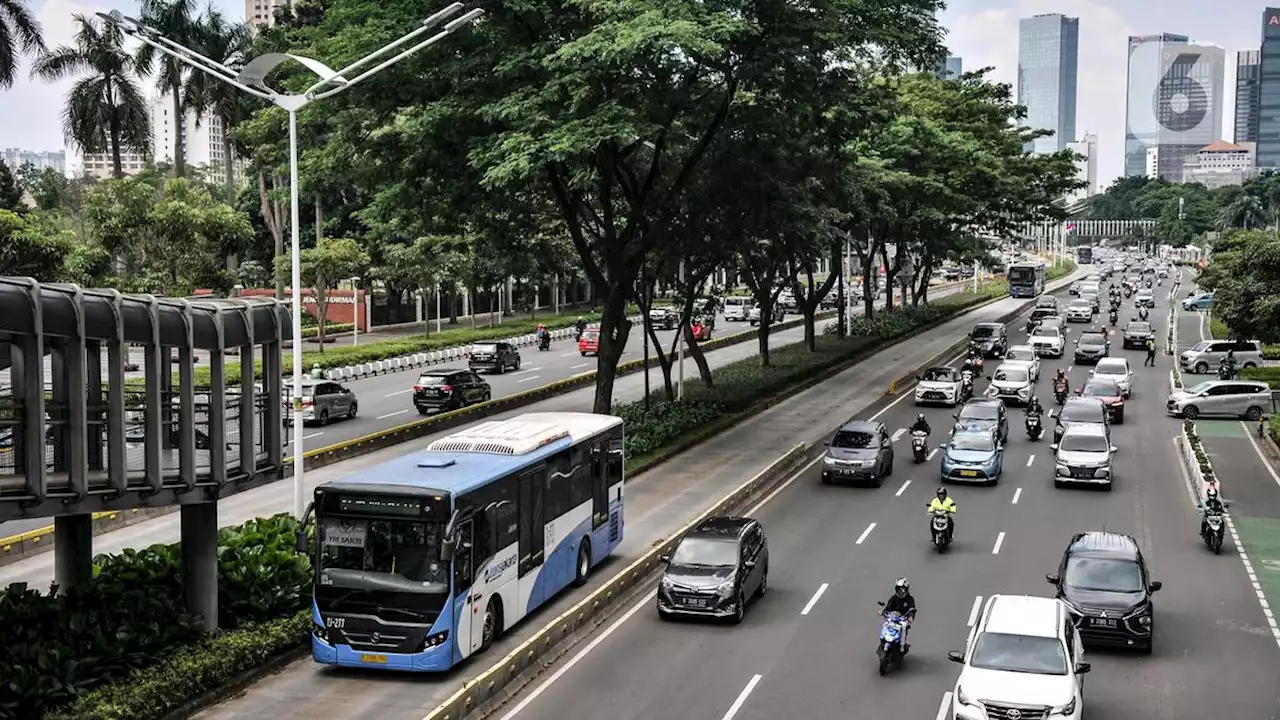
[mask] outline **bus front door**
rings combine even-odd
[[[453,560],[455,592],[464,593],[455,624],[455,638],[462,657],[467,657],[475,653],[482,643],[484,599],[478,596],[474,589],[474,581],[473,522],[468,520],[459,525],[457,533],[457,545]]]

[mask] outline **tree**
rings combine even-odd
[[[311,288],[315,296],[318,322],[317,337],[322,352],[324,347],[328,297],[328,292],[339,282],[359,275],[367,269],[370,259],[354,240],[343,238],[324,238],[317,243],[316,247],[302,250],[300,254],[300,275],[303,285]],[[291,277],[291,262],[289,256],[283,255],[276,259],[276,273],[287,278]],[[293,288],[293,292],[303,292],[302,288]]]
[[[0,208],[0,264],[6,275],[28,276],[44,282],[59,282],[64,280],[63,266],[74,242],[74,236],[68,232],[46,234],[40,228],[9,210]]]
[[[236,196],[235,171],[235,158],[231,131],[246,115],[246,99],[243,92],[223,81],[214,79],[204,72],[191,72],[185,90],[189,107],[200,118],[207,110],[219,118],[223,129],[223,180],[228,204],[234,205]],[[193,34],[195,49],[207,58],[234,70],[239,68],[245,59],[252,40],[252,32],[247,24],[230,22],[220,12],[209,10],[195,23]]]
[[[211,287],[226,291],[235,281],[221,269],[225,267],[221,259],[241,251],[254,234],[247,217],[224,203],[215,200],[207,190],[179,177],[166,182],[160,197],[148,214],[150,233],[143,233],[146,258],[151,267],[165,271],[169,291],[175,294],[199,287]]]
[[[385,262],[377,268],[376,274],[381,278],[401,286],[420,290],[425,301],[433,291],[439,293],[449,267],[447,255],[454,252],[453,246],[460,242],[459,238],[452,236],[427,236],[418,238],[411,244],[389,246],[384,253]],[[430,333],[429,313],[423,313],[424,333]]]
[[[0,159],[0,210],[5,210],[13,212],[19,212],[25,210],[25,205],[23,201],[23,189],[5,162]]]
[[[1201,287],[1214,291],[1214,316],[1222,320],[1235,338],[1258,339],[1268,343],[1280,342],[1280,236],[1274,233],[1259,231],[1234,231],[1226,234],[1215,249],[1213,260],[1196,281]]]
[[[111,153],[114,177],[123,177],[121,154],[126,151],[148,152],[151,144],[150,105],[135,82],[139,65],[125,50],[123,33],[118,26],[74,15],[78,29],[71,46],[61,46],[41,56],[32,69],[32,76],[51,82],[80,75],[68,96],[63,109],[64,134],[68,142],[85,153]]]
[[[46,167],[28,174],[24,183],[28,192],[34,200],[38,209],[44,211],[52,211],[70,207],[73,201],[73,190],[71,182],[63,173],[52,167]]]
[[[174,132],[172,161],[175,177],[186,177],[186,162],[184,142],[185,117],[188,106],[185,90],[189,70],[186,64],[167,53],[161,53],[150,45],[144,43],[139,45],[136,57],[137,65],[148,75],[154,70],[157,88],[163,93],[168,94],[171,103]],[[198,45],[199,37],[194,0],[141,0],[141,16],[142,22],[170,40],[184,46]]]
[[[40,25],[26,5],[25,0],[0,0],[0,89],[12,88],[17,72],[19,53],[35,55],[46,51]]]

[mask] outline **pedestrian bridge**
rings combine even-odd
[[[1157,221],[1148,219],[1128,220],[1091,220],[1070,219],[1060,222],[1052,221],[1024,224],[1019,231],[1019,237],[1025,240],[1044,240],[1064,238],[1070,243],[1072,239],[1118,239],[1130,236],[1149,234],[1157,226]]]

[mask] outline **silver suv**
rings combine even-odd
[[[1179,357],[1179,364],[1183,371],[1204,374],[1217,370],[1228,351],[1233,351],[1237,368],[1248,368],[1262,365],[1262,345],[1260,341],[1220,340],[1206,340],[1198,343],[1188,350],[1182,352]]]
[[[1167,413],[1193,420],[1202,415],[1220,415],[1257,420],[1265,410],[1272,407],[1272,391],[1267,383],[1253,380],[1210,380],[1180,392],[1171,393],[1167,401]]]
[[[342,418],[354,419],[359,411],[356,395],[348,388],[339,383],[326,380],[304,379],[302,391],[303,422],[327,425],[330,420]],[[292,424],[292,415],[286,406],[286,424]]]
[[[1111,445],[1105,427],[1091,424],[1078,424],[1067,427],[1060,440],[1050,447],[1056,452],[1055,487],[1062,487],[1069,483],[1093,484],[1101,485],[1110,490],[1113,479],[1112,456],[1118,449]]]

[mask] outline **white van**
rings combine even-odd
[[[736,296],[734,297],[726,297],[723,302],[723,314],[726,321],[733,322],[747,322],[749,310],[754,306],[754,299],[747,297]]]

